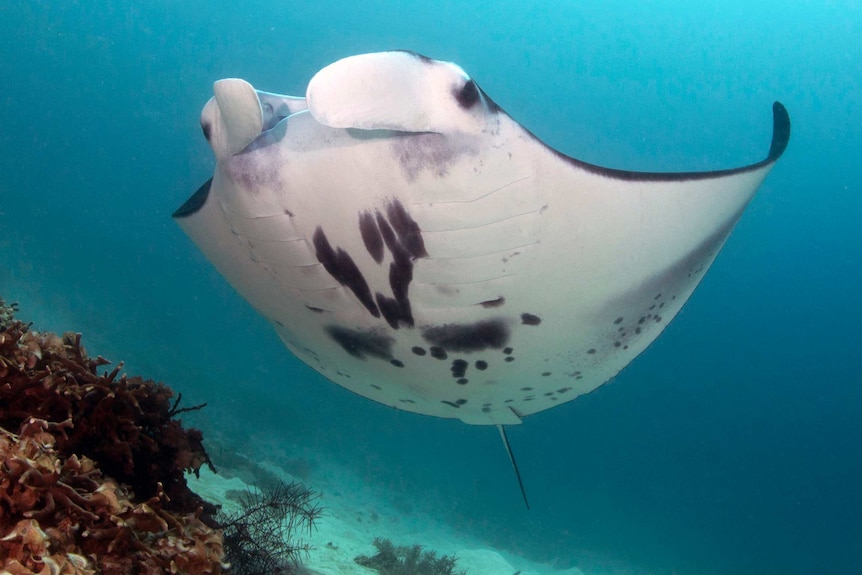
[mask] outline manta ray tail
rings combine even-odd
[[[530,508],[523,482],[518,468],[517,463],[510,445],[507,436],[504,426],[500,424],[496,424],[499,431],[514,471],[527,509],[529,510]]]

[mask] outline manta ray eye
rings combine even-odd
[[[454,89],[453,94],[461,107],[465,109],[469,109],[479,101],[480,96],[478,88],[475,82],[471,78],[459,89]]]

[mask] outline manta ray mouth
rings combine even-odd
[[[263,111],[264,121],[261,132],[263,134],[272,129],[283,120],[290,116],[289,115],[275,114],[270,105],[262,103],[261,107]]]
[[[261,134],[271,130],[285,119],[294,114],[308,110],[305,98],[286,96],[258,90],[255,90],[260,106],[262,121]]]

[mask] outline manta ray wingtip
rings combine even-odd
[[[773,102],[773,135],[769,153],[767,159],[768,162],[773,162],[778,160],[785,150],[789,142],[791,131],[791,124],[789,114],[785,106],[779,101]]]
[[[213,178],[210,178],[172,214],[172,218],[177,219],[190,216],[200,210],[206,201],[209,195]]]

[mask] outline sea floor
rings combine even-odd
[[[399,510],[399,505],[387,499],[387,495],[366,484],[348,469],[330,461],[317,464],[312,477],[297,478],[282,468],[267,462],[257,462],[258,466],[285,482],[299,481],[320,495],[317,501],[325,512],[316,522],[312,532],[298,535],[313,547],[303,563],[310,573],[324,575],[372,575],[377,572],[355,563],[354,558],[361,555],[372,556],[377,552],[372,543],[375,537],[388,538],[396,545],[422,545],[424,549],[458,557],[455,573],[465,570],[470,575],[584,575],[578,568],[562,570],[539,564],[493,549],[441,522],[422,513]],[[188,476],[190,488],[207,500],[222,505],[225,511],[237,511],[238,505],[227,492],[252,488],[249,484],[230,472],[216,474],[202,468],[199,478]]]

